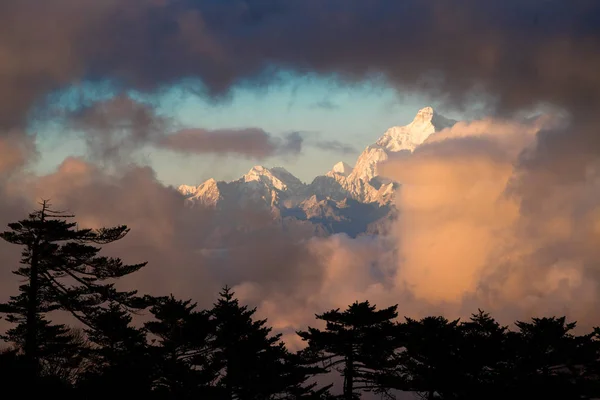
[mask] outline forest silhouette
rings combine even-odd
[[[62,399],[105,399],[110,398],[262,400],[289,399],[359,399],[367,392],[392,400],[399,392],[411,392],[424,399],[600,399],[600,328],[584,335],[574,335],[575,322],[567,322],[565,317],[547,317],[515,322],[515,330],[499,324],[492,316],[480,310],[464,321],[435,316],[420,319],[398,318],[398,305],[380,309],[366,301],[315,315],[324,328],[309,327],[297,333],[307,346],[296,353],[288,350],[278,334],[273,334],[267,320],[256,319],[255,310],[239,303],[231,289],[225,286],[210,309],[200,309],[190,300],[169,296],[159,297],[116,289],[117,280],[143,269],[147,263],[128,265],[119,259],[99,255],[102,247],[125,237],[130,230],[125,226],[97,229],[78,229],[73,216],[53,210],[47,201],[27,218],[9,225],[0,238],[22,248],[21,265],[14,270],[19,293],[0,306],[0,313],[13,326],[1,336],[6,344],[0,355],[0,378],[9,397],[58,396]],[[73,327],[51,321],[56,312],[67,312],[76,322]],[[144,324],[133,324],[133,317],[143,312],[150,317]],[[340,393],[333,388],[334,373],[344,378]]]

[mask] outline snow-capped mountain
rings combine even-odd
[[[269,169],[262,166],[254,166],[248,173],[241,178],[242,182],[257,182],[266,187],[283,192],[284,191],[296,191],[304,187],[304,184],[296,177],[282,167],[276,167]]]
[[[197,192],[197,191],[199,187],[187,185],[180,185],[177,189],[180,193],[187,197],[188,196],[190,196]]]
[[[405,150],[414,151],[414,149],[425,141],[430,135],[443,129],[452,127],[457,121],[449,119],[438,114],[430,107],[425,107],[419,111],[412,122],[405,126],[398,126],[390,128],[386,131],[384,135],[377,140],[376,145],[385,150],[391,152],[397,152]]]
[[[231,182],[217,181],[211,178],[195,188],[188,185],[181,185],[178,189],[180,193],[184,195],[191,204],[223,209],[231,207],[243,207],[248,206],[266,208],[276,207],[284,201],[301,195],[305,189],[306,185],[282,167],[278,167],[269,169],[262,166],[254,166],[240,179]]]
[[[249,172],[236,181],[226,182],[210,179],[198,186],[182,185],[177,189],[193,205],[200,205],[226,211],[233,208],[248,207],[256,207],[271,211],[275,218],[309,222],[319,225],[317,231],[325,231],[330,233],[343,232],[354,235],[360,232],[380,230],[380,220],[389,216],[393,211],[394,193],[400,184],[385,179],[378,174],[378,165],[393,155],[409,154],[433,134],[453,125],[457,122],[437,114],[430,106],[420,109],[412,122],[407,125],[391,127],[373,144],[366,147],[353,167],[343,162],[336,163],[329,172],[315,178],[308,186],[282,167],[268,168],[261,166],[253,166]]]
[[[327,175],[341,175],[345,177],[349,176],[352,172],[353,168],[346,163],[342,161],[334,165],[334,166],[331,171],[328,172]]]
[[[359,157],[351,173],[346,177],[335,180],[354,198],[364,202],[377,202],[386,204],[390,202],[396,185],[392,182],[387,182],[379,178],[378,165],[386,160],[393,154],[411,153],[414,149],[425,141],[429,136],[453,125],[457,122],[437,114],[431,107],[425,107],[419,111],[411,123],[405,126],[397,126],[389,128],[373,145],[368,146]]]

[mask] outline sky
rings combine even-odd
[[[380,306],[401,303],[401,314],[417,317],[436,313],[462,318],[482,307],[505,322],[536,315],[565,314],[587,328],[600,325],[597,311],[600,301],[600,133],[600,3],[596,0],[457,0],[285,0],[12,0],[0,2],[0,223],[4,226],[32,210],[40,198],[51,198],[56,207],[74,212],[81,226],[93,227],[127,224],[132,233],[105,251],[129,262],[151,262],[127,283],[149,294],[173,294],[209,305],[224,284],[232,286],[242,301],[253,305],[294,345],[294,330],[313,322],[313,314],[368,299]],[[255,165],[283,165],[306,183],[341,159],[353,164],[359,152],[391,126],[408,124],[418,109],[429,104],[450,118],[466,119],[406,157],[382,165],[382,173],[404,184],[394,203],[401,217],[390,222],[389,234],[355,239],[340,234],[318,239],[302,228],[282,233],[262,211],[245,209],[223,216],[210,209],[189,209],[171,185],[197,184],[210,177],[235,180]],[[1,248],[0,293],[17,290],[8,266],[16,264],[20,252],[3,243]],[[215,244],[214,229],[239,221],[262,227],[255,233],[236,232]],[[236,250],[218,260],[202,251],[206,244]],[[545,115],[523,120],[535,110],[545,110]]]
[[[268,167],[283,166],[304,182],[309,183],[318,175],[324,175],[338,160],[353,165],[364,148],[372,143],[390,127],[408,124],[420,108],[437,102],[413,92],[399,93],[384,83],[365,83],[351,87],[339,85],[330,79],[281,73],[283,81],[258,90],[251,88],[234,89],[227,99],[217,103],[180,88],[172,89],[158,97],[158,107],[164,115],[168,115],[184,126],[211,129],[258,127],[277,136],[292,132],[301,132],[316,140],[336,141],[346,146],[342,151],[307,146],[296,154],[270,157],[263,159],[249,157],[241,158],[229,155],[183,155],[172,151],[146,146],[127,156],[151,167],[155,170],[160,181],[175,186],[182,184],[197,185],[210,178],[228,181],[238,179],[256,164]],[[48,127],[46,120],[45,125],[32,128],[44,135],[38,135],[37,141],[41,156],[34,167],[35,173],[46,173],[53,170],[68,156],[86,156],[85,140],[77,132],[65,138],[63,125]],[[448,115],[459,118],[460,114],[450,111]],[[78,90],[94,92],[88,88]]]

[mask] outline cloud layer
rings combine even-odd
[[[136,0],[125,3],[119,1],[25,0],[4,2],[0,7],[0,53],[2,68],[0,78],[0,130],[22,126],[34,105],[43,106],[45,97],[49,92],[83,81],[111,81],[119,88],[155,92],[171,84],[182,83],[213,96],[225,95],[235,85],[262,85],[277,82],[276,69],[331,76],[349,83],[380,75],[397,87],[417,89],[455,101],[468,98],[476,91],[502,109],[514,110],[548,102],[577,112],[598,107],[600,97],[598,41],[600,6],[595,0],[557,1],[511,0],[501,2],[461,1],[460,6],[439,0],[385,1],[291,0],[283,3],[275,0],[229,0],[218,2],[207,0]]]
[[[288,332],[287,340],[299,346],[292,329],[313,323],[312,314],[331,308],[343,307],[356,300],[368,299],[381,306],[400,303],[400,314],[416,317],[440,313],[452,317],[467,317],[479,307],[491,312],[506,324],[533,316],[566,315],[578,321],[582,330],[600,324],[594,312],[599,303],[600,268],[595,261],[599,255],[595,244],[599,239],[600,214],[598,169],[588,168],[586,179],[564,185],[542,180],[527,167],[528,155],[541,152],[546,135],[563,134],[564,121],[543,117],[528,121],[487,119],[458,124],[433,136],[410,156],[390,160],[383,167],[383,174],[403,183],[396,201],[400,214],[389,235],[371,238],[350,239],[342,235],[312,240],[308,248],[320,261],[324,272],[320,281],[303,288],[264,294],[259,281],[237,287],[244,297],[262,305],[260,309],[278,328]],[[545,190],[533,186],[538,182]],[[566,152],[560,160],[566,161]]]
[[[247,209],[226,215],[214,210],[185,207],[182,197],[172,188],[159,183],[150,168],[129,166],[110,173],[87,161],[69,157],[54,173],[39,177],[12,172],[3,179],[2,221],[8,222],[25,214],[38,198],[50,198],[57,208],[75,212],[81,225],[93,227],[126,223],[133,229],[125,240],[105,250],[130,262],[150,260],[148,268],[124,283],[154,294],[174,293],[182,297],[191,297],[208,306],[221,285],[231,284],[243,301],[259,306],[259,314],[269,319],[293,347],[301,346],[293,330],[315,323],[313,314],[368,299],[381,306],[400,303],[401,315],[420,316],[436,313],[465,317],[480,307],[497,314],[505,323],[535,315],[566,314],[588,327],[600,323],[593,312],[599,302],[600,270],[597,266],[600,214],[598,169],[590,166],[583,180],[560,180],[549,170],[532,168],[533,156],[544,150],[545,138],[563,134],[568,125],[559,120],[541,118],[525,121],[486,119],[460,124],[436,134],[409,156],[390,160],[382,167],[383,174],[403,183],[396,202],[400,215],[387,236],[350,238],[342,234],[326,238],[311,238],[311,230],[300,226],[282,231],[269,212]],[[2,254],[15,262],[19,250],[2,244]],[[15,289],[8,277],[2,287]],[[567,162],[569,154],[565,152],[559,162]]]
[[[538,120],[528,124],[485,121],[457,125],[439,135],[408,158],[390,162],[384,169],[384,173],[405,183],[398,199],[401,216],[396,227],[401,261],[397,281],[407,285],[416,297],[432,302],[461,304],[495,309],[516,315],[567,314],[587,325],[600,323],[593,316],[593,307],[598,304],[598,280],[597,251],[593,245],[598,239],[598,172],[593,163],[588,164],[584,175],[573,175],[575,171],[564,168],[559,172],[550,165],[555,162],[565,167],[579,165],[584,154],[571,153],[567,142],[553,160],[544,160],[539,156],[547,151],[548,137],[562,136],[565,141],[571,129],[583,129],[576,125],[565,130],[551,121]],[[563,174],[576,178],[565,180]]]
[[[508,317],[567,312],[591,325],[598,304],[600,211],[600,119],[597,112],[600,106],[600,4],[593,0],[556,1],[510,0],[495,2],[464,0],[457,4],[439,0],[373,1],[353,0],[200,0],[46,0],[1,1],[0,5],[0,223],[20,218],[41,196],[77,214],[82,226],[128,223],[133,233],[113,250],[132,262],[150,259],[150,267],[133,282],[144,290],[210,299],[221,284],[233,283],[241,296],[259,306],[278,328],[289,331],[312,321],[311,313],[368,298],[382,306],[400,302],[403,314],[421,314],[440,311],[462,315],[482,306]],[[285,234],[270,225],[270,216],[248,210],[227,218],[245,218],[252,229],[211,237],[215,223],[227,227],[227,219],[208,210],[188,210],[175,190],[158,183],[151,169],[124,165],[111,173],[97,167],[98,161],[123,159],[140,146],[148,143],[190,153],[231,152],[256,157],[300,151],[303,137],[298,132],[280,140],[259,129],[215,131],[174,127],[149,104],[136,102],[123,94],[132,89],[150,98],[176,84],[217,99],[226,98],[232,87],[277,84],[280,70],[331,78],[349,85],[373,78],[402,90],[416,90],[457,106],[482,101],[497,118],[461,124],[434,136],[410,157],[390,161],[383,172],[404,184],[397,199],[400,217],[390,237],[350,239],[343,236],[309,240],[303,230]],[[37,153],[25,129],[32,118],[48,118],[48,94],[84,82],[108,82],[120,96],[90,105],[76,104],[76,112],[68,117],[71,128],[85,131],[91,157],[87,160],[67,158],[56,172],[38,178],[25,173]],[[520,121],[499,118],[547,104],[566,112],[571,120]],[[236,252],[206,252],[202,245],[216,242],[223,248],[235,242]],[[16,256],[2,244],[3,258],[9,266]],[[337,144],[324,141],[323,147],[338,148]]]

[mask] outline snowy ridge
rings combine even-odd
[[[353,169],[353,168],[346,163],[342,161],[340,162],[339,162],[333,166],[332,170],[327,173],[327,176],[337,175],[341,175],[345,177],[346,177],[352,173]]]
[[[453,126],[456,122],[438,114],[430,107],[425,107],[419,111],[412,122],[405,126],[399,126],[393,127],[387,130],[382,137],[377,140],[376,144],[387,151],[396,152],[404,150],[414,151],[417,146],[421,144],[432,134]]]
[[[457,122],[440,115],[429,106],[419,110],[412,122],[407,125],[391,127],[373,144],[366,147],[353,167],[343,162],[337,162],[326,175],[317,176],[310,185],[305,184],[287,170],[281,167],[268,168],[258,165],[254,166],[240,179],[230,182],[217,181],[211,178],[198,186],[182,185],[177,189],[191,203],[226,210],[232,207],[263,207],[281,218],[293,218],[309,221],[327,221],[328,229],[335,224],[342,225],[351,231],[352,220],[362,218],[349,209],[357,209],[359,204],[370,205],[376,209],[383,207],[391,207],[399,183],[386,181],[379,176],[378,165],[387,160],[390,156],[404,153],[409,154],[429,138],[432,134],[453,126]],[[376,213],[372,214],[370,208],[361,211],[362,215],[380,216]]]
[[[336,184],[341,186],[352,198],[365,202],[377,202],[381,204],[387,204],[393,200],[393,193],[395,186],[392,182],[384,185],[378,185],[382,182],[372,182],[379,176],[378,165],[388,159],[390,154],[404,152],[409,153],[424,142],[432,134],[453,126],[457,122],[438,114],[432,107],[426,107],[419,110],[412,122],[405,126],[397,126],[390,128],[372,145],[368,146],[359,157],[355,166],[348,175],[343,178],[336,178]],[[322,180],[318,185],[323,186]]]
[[[280,191],[287,190],[287,186],[268,169],[262,166],[254,166],[249,172],[242,177],[243,182],[251,182],[255,181],[263,184],[266,186],[271,187]]]
[[[185,196],[190,203],[211,207],[224,209],[228,207],[259,206],[273,207],[278,206],[282,201],[303,193],[306,186],[297,178],[282,167],[268,168],[258,165],[251,168],[246,174],[236,181],[227,182],[210,179],[198,186],[183,185],[179,186],[178,191]]]
[[[391,182],[384,183],[379,180],[378,165],[387,160],[391,154],[405,152],[410,153],[434,133],[452,126],[457,122],[440,115],[431,107],[426,107],[419,110],[412,122],[407,125],[391,127],[373,144],[366,147],[357,160],[354,168],[343,162],[339,162],[325,175],[316,177],[310,185],[306,185],[282,167],[267,168],[259,165],[254,166],[239,180],[227,183],[211,179],[198,186],[180,185],[178,191],[192,200],[208,205],[216,206],[223,199],[222,186],[229,185],[230,196],[245,196],[252,201],[261,201],[270,206],[275,206],[285,199],[295,204],[314,195],[340,200],[348,196],[361,202],[387,204],[392,201],[395,184]],[[248,203],[241,199],[237,203]]]
[[[196,201],[206,206],[216,206],[219,201],[222,197],[218,182],[215,179],[211,178],[206,181],[197,187],[196,191],[189,198],[189,200]]]
[[[185,196],[190,196],[197,192],[198,187],[194,186],[186,185],[180,185],[176,190]]]

